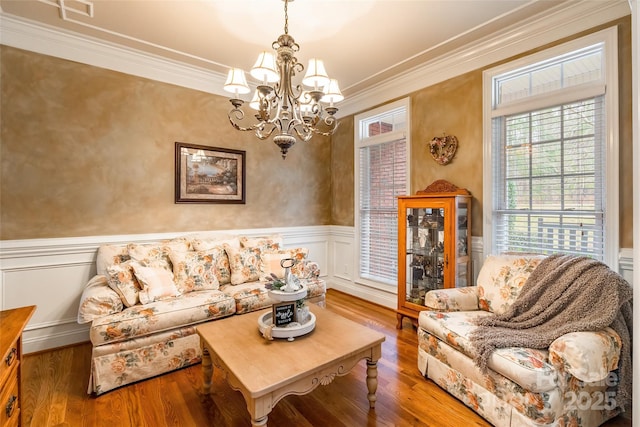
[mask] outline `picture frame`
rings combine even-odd
[[[245,186],[246,168],[245,151],[176,142],[175,147],[175,203],[210,203],[245,204]]]

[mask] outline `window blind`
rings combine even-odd
[[[604,257],[604,194],[605,148],[603,96],[493,119],[493,140],[498,143],[493,164],[502,166],[494,169],[494,200],[495,208],[493,214],[495,245],[499,252],[510,251],[521,251],[545,253],[554,253],[558,252],[591,256],[602,261]]]
[[[396,284],[397,278],[397,196],[406,194],[407,170],[406,147],[406,139],[402,139],[371,145],[362,146],[359,150],[359,209],[360,259],[359,272],[361,277],[389,284]]]

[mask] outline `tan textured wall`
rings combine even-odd
[[[330,224],[330,143],[328,139],[296,144],[283,162],[277,147],[271,141],[259,141],[250,134],[236,131],[230,126],[226,115],[230,104],[222,97],[51,57],[1,46],[1,125],[0,240],[19,239],[265,227],[319,225]],[[174,204],[174,154],[176,141],[245,150],[247,163],[246,204]]]
[[[472,204],[472,236],[482,236],[482,208],[480,204],[482,197],[482,71],[475,71],[421,90],[411,95],[411,193],[423,189],[436,180],[443,179],[470,191],[473,197]],[[434,161],[429,151],[428,143],[434,137],[444,134],[457,136],[458,148],[452,161],[446,165],[441,165]]]
[[[632,71],[631,54],[632,50],[631,35],[631,18],[621,20],[618,31],[619,37],[619,91],[621,95],[619,101],[620,131],[619,135],[620,141],[620,175],[619,180],[620,196],[620,247],[625,248],[633,248],[633,141],[632,126],[633,122],[632,101]],[[636,192],[640,190],[636,188]]]
[[[482,91],[482,70],[477,70],[420,90],[410,94],[412,129],[411,189],[412,193],[425,187],[436,179],[445,179],[460,187],[466,188],[473,194],[472,235],[478,236],[482,235]],[[627,17],[574,36],[570,39],[618,24],[619,44],[619,72],[620,160],[620,247],[627,248],[633,247],[632,234],[633,217],[632,154],[631,43],[631,17]],[[443,132],[456,136],[459,141],[459,149],[450,165],[442,166],[433,161],[426,145],[434,136],[441,136]],[[353,209],[353,182],[343,187],[342,192],[333,191],[333,203],[332,220],[334,224],[354,226]],[[353,150],[353,116],[341,119],[344,124],[349,124],[350,130],[333,136],[332,149]],[[353,155],[336,156],[334,152],[332,163],[332,182],[344,179],[343,171],[349,166],[343,162],[353,163]],[[552,44],[559,44],[569,39],[565,39]]]
[[[354,142],[353,138],[354,132],[354,116],[349,116],[340,120],[338,129],[333,136],[331,148],[332,152],[331,173],[332,171],[332,211],[331,220],[333,225],[350,226],[354,226],[354,219],[353,215],[354,209]]]

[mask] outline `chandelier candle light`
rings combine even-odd
[[[335,115],[338,110],[333,104],[343,100],[337,80],[328,78],[323,62],[317,58],[310,59],[306,73],[301,81],[304,88],[299,84],[294,86],[291,78],[305,70],[304,66],[298,62],[295,56],[300,47],[288,33],[288,3],[294,0],[283,0],[285,16],[284,32],[272,45],[278,56],[268,51],[262,51],[250,72],[251,76],[260,82],[249,104],[250,108],[256,110],[255,117],[258,122],[248,126],[241,126],[246,114],[242,109],[244,102],[238,95],[251,93],[243,69],[231,68],[223,89],[235,95],[230,101],[233,107],[228,114],[232,127],[242,131],[253,131],[260,140],[268,139],[274,133],[273,140],[280,149],[284,160],[288,150],[296,143],[296,137],[302,141],[309,141],[314,134],[329,136],[334,132],[338,124]]]

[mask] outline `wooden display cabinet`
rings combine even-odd
[[[428,290],[469,286],[471,278],[471,194],[465,189],[461,189],[446,181],[439,180],[412,196],[402,196],[398,198],[398,293],[397,328],[401,330],[403,318],[408,317],[416,323],[420,311],[425,310],[424,297]]]

